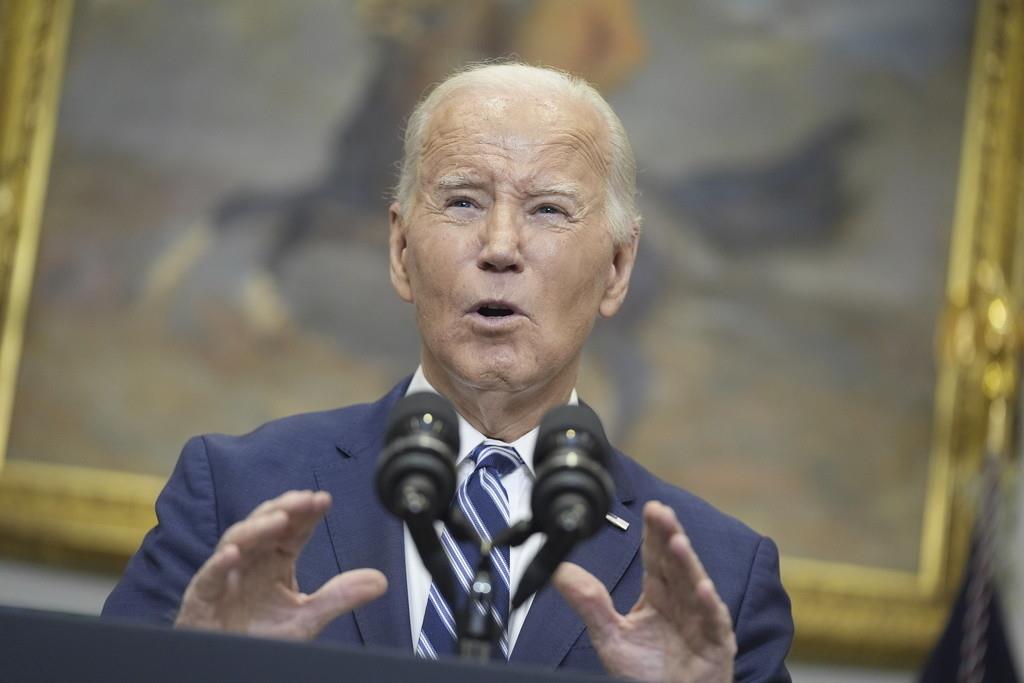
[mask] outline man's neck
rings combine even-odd
[[[477,430],[486,437],[512,443],[537,426],[546,412],[569,401],[575,383],[578,361],[544,385],[518,390],[494,389],[480,389],[454,378],[448,373],[435,367],[425,357],[422,366],[424,376],[434,389],[452,401],[458,413]]]

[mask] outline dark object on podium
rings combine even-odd
[[[334,647],[321,644],[295,643],[192,631],[186,631],[47,612],[0,607],[0,680],[27,683],[39,681],[71,681],[77,683],[92,681],[145,681],[149,683],[192,681],[296,681],[365,682],[381,683],[414,681],[421,683],[460,681],[486,681],[490,683],[597,682],[609,679],[510,666],[469,664],[456,661],[426,661],[398,653]]]

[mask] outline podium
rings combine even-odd
[[[167,628],[41,611],[0,607],[0,680],[24,683],[59,681],[78,682],[143,681],[148,683],[206,681],[240,681],[245,683],[307,681],[391,683],[395,682],[438,683],[455,681],[501,683],[608,682],[607,678],[516,666],[471,664],[456,660],[426,661],[407,654],[313,643],[299,643]]]

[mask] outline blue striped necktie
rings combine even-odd
[[[496,440],[485,440],[468,456],[475,465],[474,471],[457,489],[455,502],[480,536],[488,541],[510,525],[510,513],[508,496],[501,479],[524,463],[512,446]],[[430,587],[424,618],[416,649],[417,655],[431,659],[456,652],[457,634],[454,612],[433,582]],[[501,627],[502,637],[493,655],[507,660],[509,653],[507,626],[510,598],[510,549],[508,544],[492,549],[491,561],[494,578],[492,588],[493,602],[491,615]],[[479,546],[471,541],[456,541],[446,528],[441,533],[442,544],[454,571],[458,606],[464,605],[480,558]]]

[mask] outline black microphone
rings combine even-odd
[[[424,392],[407,395],[394,406],[388,418],[384,449],[379,458],[376,477],[377,492],[382,504],[392,513],[405,521],[423,561],[449,604],[454,604],[454,580],[450,566],[432,523],[447,514],[455,492],[456,482],[455,464],[459,448],[459,433],[458,418],[451,404],[440,395]]]
[[[567,405],[555,409],[546,414],[541,423],[534,455],[536,478],[531,497],[532,523],[533,529],[547,534],[547,540],[524,573],[512,602],[512,608],[516,609],[545,584],[577,543],[597,532],[610,508],[615,487],[606,469],[611,457],[611,450],[596,412],[584,405]]]

